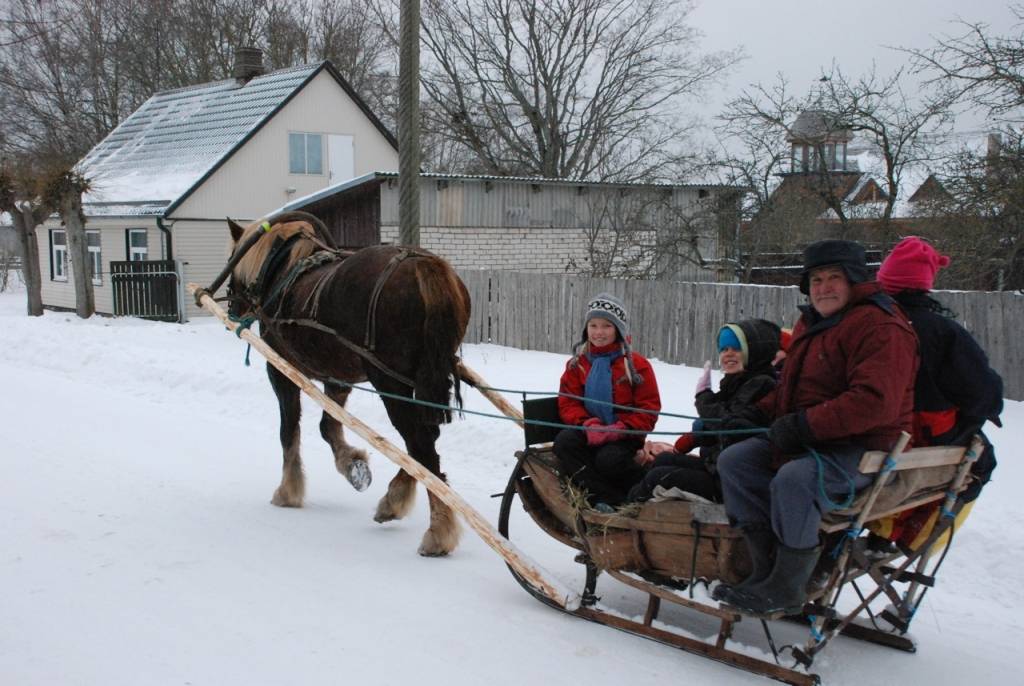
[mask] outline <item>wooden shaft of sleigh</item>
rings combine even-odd
[[[457,366],[457,372],[462,379],[474,387],[504,415],[512,419],[522,428],[524,427],[523,414],[506,400],[498,393],[490,388],[483,378],[460,360]]]
[[[517,572],[557,604],[572,612],[579,607],[580,597],[560,583],[503,537],[473,508],[447,484],[371,428],[332,400],[258,336],[248,329],[239,330],[239,324],[230,320],[227,314],[206,292],[197,299],[205,309],[222,321],[227,328],[246,341],[334,418],[352,430],[421,483],[433,494],[462,516],[471,528]],[[201,287],[190,282],[186,287],[194,297]]]

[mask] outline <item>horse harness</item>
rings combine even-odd
[[[409,258],[429,256],[426,252],[403,247],[391,258],[378,277],[373,287],[368,305],[363,346],[353,342],[334,329],[315,320],[322,294],[337,272],[335,268],[319,277],[302,307],[312,312],[312,318],[280,318],[271,313],[271,307],[282,298],[300,277],[313,270],[342,261],[356,253],[350,251],[331,248],[314,239],[314,243],[323,249],[297,262],[283,278],[278,280],[265,298],[261,295],[274,280],[287,258],[290,250],[298,238],[311,238],[298,233],[286,239],[276,238],[255,280],[244,289],[245,300],[251,305],[260,319],[271,325],[291,325],[307,327],[331,335],[350,351],[356,354],[393,379],[410,388],[416,387],[414,381],[390,368],[374,354],[376,330],[376,314],[380,296],[387,282],[402,262]]]

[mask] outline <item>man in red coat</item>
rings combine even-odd
[[[771,422],[767,436],[748,439],[723,451],[718,466],[729,521],[742,530],[754,563],[754,574],[736,586],[716,588],[715,597],[743,610],[758,614],[799,611],[806,597],[804,589],[819,556],[818,533],[822,513],[836,508],[857,489],[867,486],[872,479],[856,469],[865,450],[890,450],[901,432],[911,430],[914,381],[918,363],[918,344],[914,331],[897,305],[869,277],[863,247],[851,241],[825,240],[807,246],[800,288],[810,298],[794,330],[779,386],[757,404]]]

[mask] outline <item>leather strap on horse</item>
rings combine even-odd
[[[418,257],[425,256],[425,254],[408,248],[401,248],[399,252],[394,255],[385,267],[374,286],[368,305],[367,322],[364,340],[365,347],[372,352],[375,348],[375,320],[378,301],[383,288],[387,281],[402,261],[410,257]]]
[[[411,388],[415,387],[415,382],[403,375],[392,370],[371,352],[349,340],[332,328],[310,319],[275,318],[267,317],[268,323],[302,326],[314,329],[333,336],[345,347],[370,363],[380,371],[395,380]]]

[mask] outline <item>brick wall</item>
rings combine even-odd
[[[587,254],[586,238],[583,230],[577,228],[517,227],[466,228],[462,227],[420,227],[420,245],[443,257],[458,269],[498,268],[505,270],[557,273],[565,272],[578,273],[580,268],[568,268],[570,264],[585,265]],[[395,226],[381,226],[381,242],[398,242],[398,228]]]

